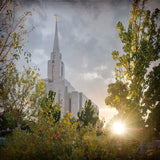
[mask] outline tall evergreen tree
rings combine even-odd
[[[98,120],[99,119],[98,114],[99,113],[96,113],[93,105],[92,104],[91,100],[89,100],[85,102],[85,104],[84,109],[83,107],[81,113],[79,110],[78,115],[78,117],[79,121],[83,122],[84,126],[90,125],[89,124],[89,123],[93,125],[94,126]]]
[[[43,97],[41,102],[41,106],[40,115],[44,118],[53,118],[54,121],[57,122],[60,120],[61,116],[61,108],[60,104],[55,103],[55,99],[56,93],[52,91],[49,91],[48,95]]]

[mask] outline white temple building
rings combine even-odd
[[[57,93],[55,98],[56,102],[60,103],[62,107],[61,112],[61,116],[62,116],[67,112],[71,112],[73,117],[77,118],[77,112],[83,108],[81,107],[84,107],[86,99],[87,100],[89,99],[81,92],[76,91],[72,85],[65,79],[65,66],[62,60],[62,54],[60,53],[58,35],[57,18],[56,16],[56,20],[55,33],[53,50],[50,56],[50,60],[48,60],[48,78],[44,80],[45,82],[45,88],[47,93],[51,90]],[[97,113],[98,110],[98,106],[94,104],[93,104]]]

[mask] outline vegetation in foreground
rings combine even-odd
[[[130,160],[137,159],[137,160],[144,159],[158,159],[160,155],[159,149],[152,146],[147,147],[147,142],[145,146],[144,143],[145,140],[143,132],[137,133],[134,136],[133,132],[129,134],[119,135],[113,134],[112,130],[106,129],[100,132],[97,126],[93,126],[92,124],[88,124],[87,126],[83,127],[83,123],[72,118],[71,119],[71,114],[68,113],[59,121],[55,123],[54,118],[50,116],[47,118],[41,117],[36,123],[28,124],[30,127],[30,132],[23,131],[17,128],[13,131],[12,135],[8,137],[7,141],[4,146],[0,149],[1,159],[11,159],[15,160],[20,159],[33,159],[37,160],[44,159],[61,159],[65,160],[74,159],[84,160],[89,159],[93,160],[98,159],[132,159]]]

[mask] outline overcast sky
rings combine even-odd
[[[116,29],[116,24],[120,21],[127,26],[130,15],[132,0],[25,0],[23,8],[19,11],[31,10],[33,15],[26,20],[27,28],[29,28],[33,25],[35,28],[30,34],[29,42],[27,48],[32,54],[32,64],[40,67],[41,78],[47,78],[47,63],[50,57],[50,54],[53,49],[53,45],[55,26],[55,19],[54,15],[57,14],[58,18],[59,43],[63,61],[65,65],[65,76],[68,81],[70,81],[75,89],[82,92],[95,103],[100,107],[100,116],[106,118],[106,121],[116,111],[106,106],[104,101],[107,94],[107,85],[114,81],[114,68],[115,62],[112,60],[111,53],[114,50],[122,51],[122,46],[118,36],[118,32]],[[160,8],[159,0],[148,1],[148,9]],[[34,7],[35,11],[32,11]]]

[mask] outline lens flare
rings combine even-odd
[[[113,125],[113,129],[114,133],[119,134],[123,134],[125,130],[125,125],[123,123],[119,122],[114,122]]]

